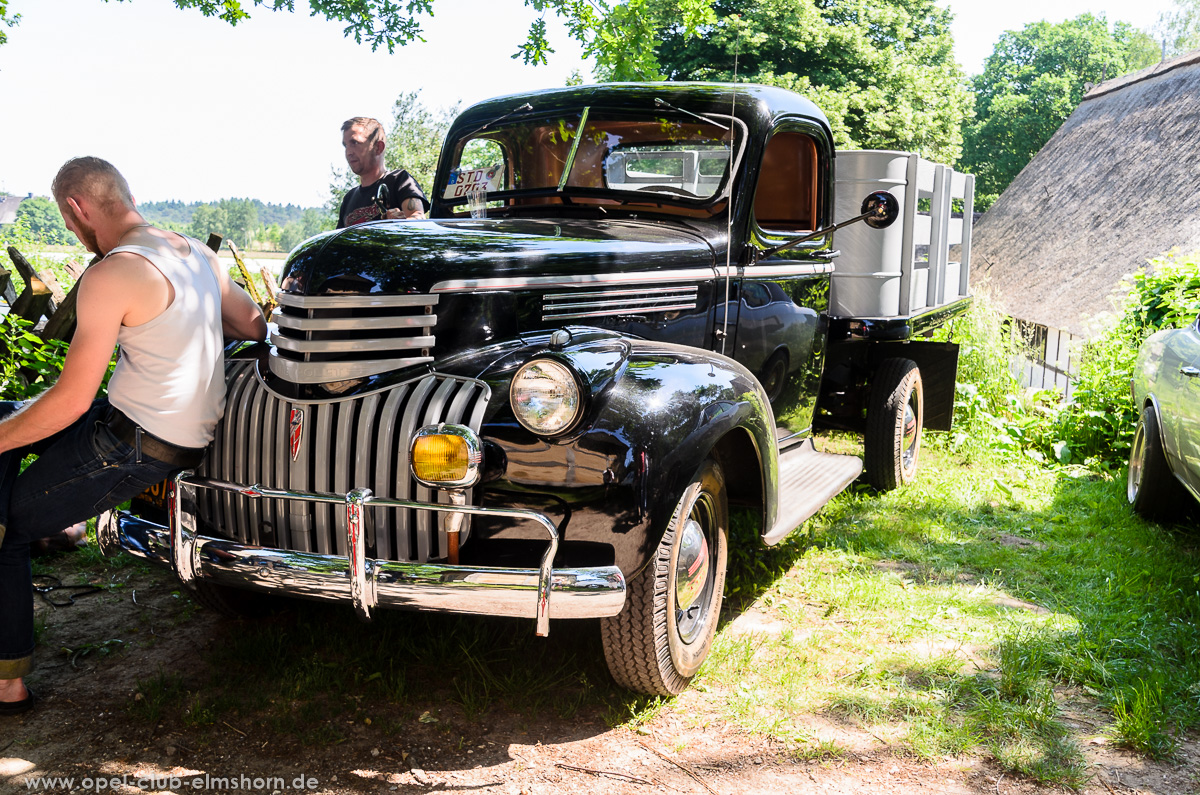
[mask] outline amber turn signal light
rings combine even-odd
[[[417,431],[412,440],[410,450],[411,471],[416,479],[426,485],[441,488],[466,488],[477,482],[482,456],[482,445],[477,435],[470,429],[464,426],[443,424],[435,426],[427,426]]]

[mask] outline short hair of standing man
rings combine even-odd
[[[105,212],[117,212],[123,209],[135,210],[135,204],[127,181],[111,163],[98,157],[85,156],[70,159],[59,170],[52,183],[51,189],[56,202],[61,204],[69,196],[83,194],[95,200]]]
[[[347,120],[342,124],[341,129],[343,133],[356,126],[361,126],[366,136],[366,142],[372,144],[377,140],[384,140],[386,143],[386,135],[382,125],[378,120],[370,117],[354,117]]]

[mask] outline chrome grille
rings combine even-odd
[[[344,494],[357,487],[369,488],[378,497],[435,501],[439,492],[419,485],[409,471],[408,442],[417,427],[444,422],[464,424],[478,432],[490,394],[489,386],[474,380],[432,374],[371,395],[324,403],[292,403],[269,392],[255,374],[253,361],[235,361],[227,364],[227,409],[200,475],[245,486]],[[202,491],[197,512],[204,531],[249,544],[296,551],[346,555],[345,513],[327,505],[297,501],[257,500],[226,492]],[[445,556],[446,534],[431,512],[367,506],[367,537],[377,559],[422,563]],[[302,428],[293,457],[291,435],[293,410],[303,411]],[[468,504],[474,505],[474,493],[468,493]]]
[[[270,335],[273,346],[269,365],[272,372],[292,383],[309,384],[333,382],[365,377],[431,361],[430,350],[436,342],[432,330],[438,319],[434,311],[440,297],[436,295],[382,295],[304,296],[281,292],[277,294],[278,306],[270,317],[278,330]]]
[[[697,304],[698,286],[692,285],[633,289],[618,289],[546,294],[543,300],[543,321],[572,319],[696,309]]]

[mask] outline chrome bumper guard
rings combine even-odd
[[[188,586],[198,579],[250,589],[321,600],[351,601],[361,618],[368,619],[376,606],[444,612],[535,618],[537,635],[548,635],[550,618],[591,618],[617,615],[624,603],[626,583],[616,566],[552,569],[552,562],[558,547],[558,530],[547,517],[535,511],[435,504],[373,497],[368,489],[356,489],[344,495],[270,489],[256,485],[248,487],[201,477],[186,469],[169,482],[167,501],[169,528],[123,512],[106,513],[98,523],[98,543],[107,556],[123,550],[147,560],[170,564],[181,581]],[[538,569],[528,569],[399,562],[365,558],[362,527],[362,509],[367,505],[526,519],[540,524],[548,533],[549,545]],[[302,500],[343,505],[347,515],[347,556],[317,554],[259,547],[198,535],[195,509],[197,488],[236,493],[254,499]]]

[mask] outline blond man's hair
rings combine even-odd
[[[85,156],[70,159],[61,167],[52,183],[51,190],[56,201],[61,205],[69,196],[83,195],[95,201],[103,211],[109,213],[135,209],[135,203],[127,181],[112,164],[98,157]]]
[[[353,117],[342,123],[341,130],[343,133],[356,126],[362,127],[366,137],[366,142],[372,144],[378,140],[382,140],[386,142],[386,134],[382,125],[378,120],[370,117]]]

